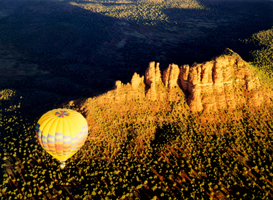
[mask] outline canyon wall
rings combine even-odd
[[[159,67],[159,63],[150,62],[144,76],[141,77],[135,72],[130,83],[124,84],[120,81],[116,81],[115,89],[103,96],[104,99],[118,102],[122,102],[126,100],[174,101],[185,100],[192,111],[201,111],[205,110],[212,111],[216,111],[220,109],[234,109],[238,106],[246,104],[250,106],[258,106],[266,102],[270,103],[273,96],[271,91],[266,91],[261,85],[259,78],[248,68],[249,64],[242,59],[238,54],[226,48],[223,54],[215,58],[210,61],[199,64],[195,62],[192,66],[186,65],[179,66],[175,64],[171,64],[162,73]]]

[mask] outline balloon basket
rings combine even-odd
[[[64,169],[66,165],[65,161],[59,161],[60,163],[60,168],[63,169]]]

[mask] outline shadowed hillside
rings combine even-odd
[[[220,1],[208,0],[164,1],[164,6],[156,5],[157,0],[126,1],[123,6],[117,1],[91,1],[0,0],[0,189],[0,199],[46,199],[50,200],[69,199],[144,199],[160,200],[171,199],[273,199],[272,162],[273,156],[272,62],[272,1]],[[35,133],[36,124],[41,115],[48,110],[57,107],[70,108],[81,112],[88,121],[89,131],[86,143],[67,163],[65,169],[60,169],[58,161],[52,158],[38,143]],[[137,12],[137,18],[128,18],[124,17],[127,12],[132,12],[136,8],[144,12]],[[93,10],[83,7],[91,2],[103,10]],[[198,7],[185,8],[185,2],[198,2]],[[236,52],[227,49],[221,56],[220,53],[228,47]],[[159,14],[157,19],[153,13]],[[151,12],[150,7],[157,12]]]
[[[158,16],[165,15],[167,20],[160,21],[156,18],[141,21],[115,17],[113,11],[121,5],[102,4],[109,14],[83,8],[89,1],[34,1],[13,1],[1,0],[0,29],[0,43],[3,49],[13,49],[5,52],[11,59],[4,55],[0,58],[6,63],[3,71],[16,69],[34,71],[31,76],[26,76],[20,73],[9,78],[9,82],[2,83],[0,88],[11,88],[18,89],[27,95],[30,106],[46,104],[52,107],[65,100],[98,95],[112,88],[116,79],[127,83],[134,72],[141,74],[145,72],[147,63],[153,60],[161,63],[161,66],[168,66],[170,61],[179,64],[191,64],[195,62],[201,63],[212,58],[228,47],[237,52],[247,61],[249,57],[248,52],[254,47],[246,46],[237,39],[246,39],[253,33],[269,28],[273,25],[270,20],[272,3],[265,1],[253,2],[247,1],[231,2],[227,1],[215,3],[210,1],[199,1],[203,7],[195,7],[191,9],[180,7],[176,4],[169,4],[164,7],[157,7],[158,4],[148,4],[144,1],[137,4],[144,12],[148,12],[147,6],[155,6],[154,9],[159,9]],[[128,7],[130,13],[131,6],[126,4],[124,9]],[[36,96],[40,97],[39,102],[35,104],[37,100]],[[35,71],[47,72],[45,73],[36,73]],[[98,0],[98,5],[102,5]],[[145,25],[146,22],[151,24]]]

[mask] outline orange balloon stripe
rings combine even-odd
[[[56,153],[54,154],[59,153],[61,153],[68,154],[72,152],[73,151],[57,151],[53,150],[55,151],[50,150],[46,150],[52,153]]]
[[[47,146],[51,149],[55,149],[55,144],[52,144],[48,143]]]
[[[61,149],[60,148],[64,150],[68,150],[78,148],[83,146],[85,142],[86,141],[82,141],[77,144],[75,145],[70,145],[56,144],[57,143],[53,144],[49,143],[45,145],[44,143],[43,147],[45,148],[48,148],[53,150],[54,149],[59,150],[57,149]]]
[[[55,150],[58,152],[59,151],[63,151],[63,145],[61,143],[60,145],[56,144],[55,146]]]
[[[64,147],[63,145],[63,150],[66,151],[70,151],[71,147],[72,146]]]
[[[62,148],[62,151],[70,151],[72,148],[72,150],[78,148],[82,146],[80,145],[78,145],[65,147],[62,145],[58,145],[50,144],[46,146],[45,144],[43,147],[48,149],[48,148],[53,151],[59,151],[60,148]]]
[[[53,154],[56,154],[56,152],[51,150],[46,150],[49,152]]]
[[[49,151],[55,152],[55,145],[48,145]]]

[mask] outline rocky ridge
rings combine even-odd
[[[150,62],[144,76],[134,73],[130,83],[124,84],[120,81],[116,81],[115,89],[99,97],[106,101],[110,100],[116,102],[122,103],[124,101],[136,100],[163,101],[186,101],[191,111],[216,111],[220,109],[234,109],[239,106],[246,104],[250,106],[259,106],[265,102],[269,103],[273,97],[272,92],[265,91],[258,77],[248,68],[249,64],[245,61],[236,53],[229,49],[226,49],[223,54],[209,61],[202,63],[194,63],[192,66],[186,65],[179,66],[175,64],[171,64],[161,73],[158,63]]]

